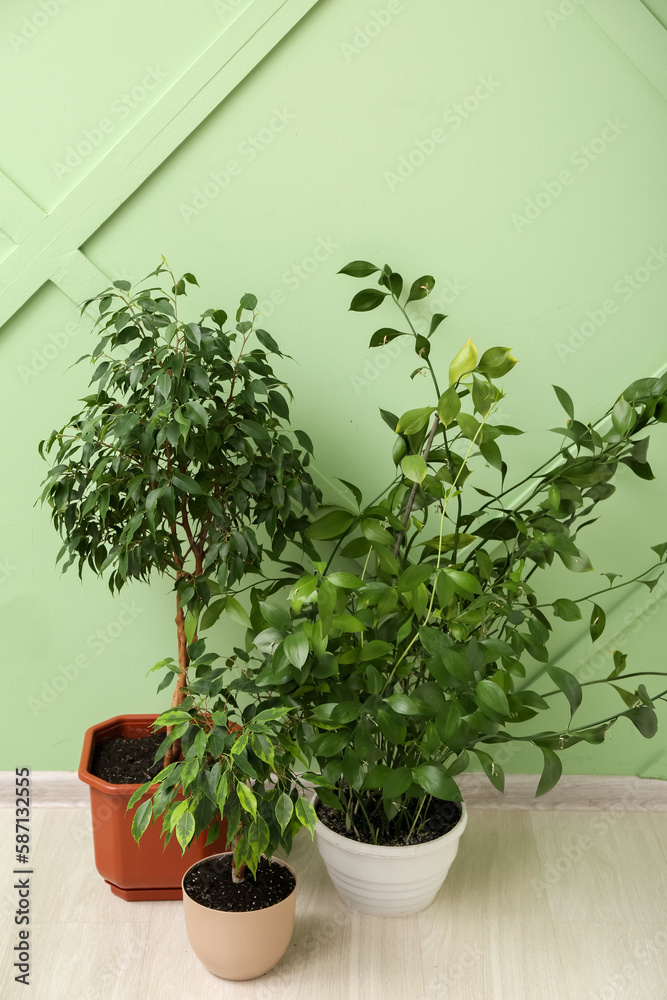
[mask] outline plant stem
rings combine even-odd
[[[405,536],[405,530],[407,527],[418,489],[420,483],[414,482],[403,519],[403,528],[398,534],[393,553],[395,558],[397,557]],[[436,412],[433,424],[422,455],[425,461],[427,461],[439,424],[439,417]]]

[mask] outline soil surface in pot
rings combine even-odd
[[[142,784],[159,773],[163,766],[162,761],[154,765],[155,754],[164,738],[164,732],[136,738],[116,737],[96,744],[89,769],[92,774],[112,784]]]
[[[426,822],[407,839],[403,832],[395,835],[390,832],[387,836],[379,836],[377,846],[395,847],[402,846],[413,846],[426,843],[443,836],[452,830],[460,820],[462,813],[461,803],[436,799],[432,799],[426,817]],[[362,837],[357,837],[354,830],[347,831],[345,823],[345,813],[327,806],[318,800],[316,807],[317,814],[321,822],[332,831],[353,841],[370,844],[374,843],[371,837],[365,837],[363,828],[359,831]]]
[[[262,909],[277,904],[289,896],[295,887],[296,881],[290,870],[283,865],[273,864],[262,856],[258,866],[256,880],[248,870],[243,882],[237,884],[232,882],[232,854],[227,854],[206,859],[196,865],[187,875],[183,884],[189,897],[201,905],[217,910],[242,912]]]

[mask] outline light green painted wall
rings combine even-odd
[[[335,272],[352,257],[386,261],[409,277],[429,271],[439,280],[429,309],[449,313],[433,355],[444,366],[468,335],[481,347],[510,343],[521,363],[508,379],[502,418],[534,432],[511,447],[521,472],[558,440],[544,430],[561,420],[549,383],[565,385],[586,420],[600,414],[628,382],[665,366],[664,329],[667,265],[663,167],[667,152],[665,96],[605,33],[585,6],[545,0],[511,0],[510,4],[445,0],[322,0],[100,227],[89,228],[81,249],[12,316],[0,333],[0,405],[5,433],[0,497],[0,615],[9,720],[0,768],[75,769],[84,727],[119,712],[157,710],[169,701],[144,674],[156,660],[174,652],[173,601],[161,580],[112,599],[103,581],[60,574],[53,564],[59,546],[46,511],[32,506],[45,470],[36,453],[36,442],[72,413],[88,373],[68,366],[89,348],[88,327],[61,287],[77,300],[111,277],[140,278],[165,254],[176,270],[194,270],[203,289],[192,297],[192,310],[233,303],[248,289],[265,303],[266,326],[296,360],[280,368],[296,392],[295,420],[312,434],[321,482],[343,475],[371,492],[391,474],[391,435],[376,415],[378,405],[399,411],[421,403],[427,384],[406,378],[414,366],[406,351],[382,367],[366,345],[380,315],[348,315],[348,299],[359,286]],[[173,102],[175,90],[221,32],[228,38],[258,1],[201,3],[185,13],[175,0],[120,1],[106,10],[80,0],[42,5],[24,0],[0,8],[0,84],[15,99],[3,102],[0,169],[14,186],[0,247],[0,280],[36,209],[79,230],[106,190],[105,162],[127,142],[130,173],[142,163],[142,132],[152,111]],[[620,475],[620,495],[605,505],[605,522],[589,530],[587,547],[598,570],[640,570],[652,544],[667,539],[667,433],[652,443],[655,484]],[[553,653],[584,680],[604,675],[614,647],[630,653],[632,665],[663,666],[665,590],[631,592],[610,617],[602,655],[577,625],[558,631]],[[603,748],[573,748],[564,757],[566,772],[667,775],[667,713],[661,712],[663,731],[650,743],[620,722]],[[583,592],[581,580],[564,572],[544,590],[545,598]],[[100,143],[63,171],[68,148],[87,141],[100,129]],[[522,750],[507,761],[507,770],[537,770],[540,756]],[[216,633],[221,650],[241,636],[229,623]],[[607,715],[607,699],[596,696],[585,719]],[[540,197],[534,221],[524,222],[527,201]],[[494,474],[481,471],[480,483],[495,483]],[[231,159],[239,165],[234,176],[224,177]],[[81,191],[74,219],[66,213]],[[656,47],[665,43],[654,21]]]

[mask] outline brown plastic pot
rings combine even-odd
[[[127,803],[140,784],[111,784],[92,774],[89,769],[96,744],[114,737],[138,738],[149,735],[157,714],[117,716],[89,728],[85,733],[78,777],[90,787],[93,838],[96,868],[114,894],[127,901],[182,899],[182,878],[187,869],[203,858],[219,853],[226,847],[226,824],[222,825],[220,836],[212,843],[205,847],[206,830],[193,842],[183,855],[175,838],[165,847],[160,835],[162,824],[160,820],[148,827],[139,844],[132,837],[131,828],[134,811],[126,812]]]
[[[278,903],[259,910],[239,912],[214,910],[191,899],[184,887],[186,872],[183,878],[183,905],[187,936],[194,952],[207,969],[214,975],[228,980],[239,981],[254,979],[268,972],[282,957],[288,949],[293,934],[296,899],[296,883],[290,895]],[[296,875],[291,867],[277,858],[273,858],[270,864],[281,865],[289,869],[296,881]]]

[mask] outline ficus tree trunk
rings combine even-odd
[[[185,616],[178,593],[177,596],[177,611],[175,619],[177,630],[179,672],[172,698],[172,708],[179,706],[184,699],[184,691],[187,678],[187,669],[189,665],[188,647],[185,631]],[[164,762],[165,767],[180,757],[180,740],[176,740],[168,749],[165,755]],[[167,733],[171,732],[174,727],[167,727]]]

